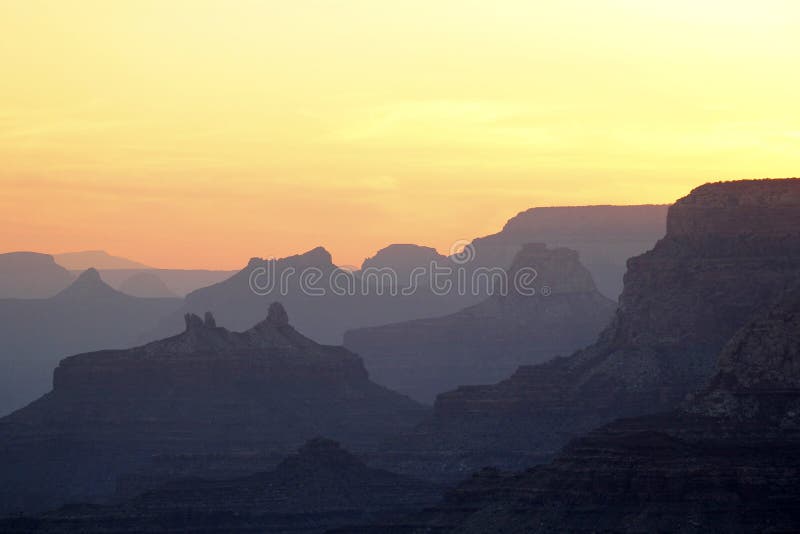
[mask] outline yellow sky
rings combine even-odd
[[[800,2],[793,0],[598,1],[410,0],[397,1],[1,0],[0,15],[0,250],[66,251],[98,248],[161,267],[238,268],[252,256],[283,256],[324,244],[340,264],[355,264],[389,242],[414,242],[447,250],[451,242],[497,231],[506,219],[533,205],[669,203],[706,180],[800,175]]]

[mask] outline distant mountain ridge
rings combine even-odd
[[[665,234],[668,205],[590,205],[584,206],[550,207],[534,207],[520,213],[508,221],[500,232],[473,240],[472,245],[476,252],[476,264],[508,266],[520,246],[527,243],[538,242],[575,250],[591,273],[600,292],[616,301],[621,292],[627,259],[648,251]]]
[[[52,507],[69,499],[83,499],[113,491],[115,477],[146,464],[153,455],[187,453],[232,453],[238,451],[286,452],[318,434],[330,436],[357,450],[374,447],[399,429],[410,429],[427,414],[427,409],[406,397],[371,382],[359,357],[342,347],[321,345],[302,335],[290,325],[284,307],[273,302],[265,319],[244,332],[232,332],[217,325],[212,315],[186,315],[184,333],[130,349],[108,350],[72,356],[61,361],[53,374],[53,391],[0,421],[0,487],[14,489],[0,496],[0,510]]]
[[[68,286],[73,281],[73,276],[65,269],[56,263],[51,255],[32,252],[13,252],[0,255],[0,298],[49,298]]]
[[[118,288],[120,292],[134,296],[145,298],[173,298],[177,297],[157,274],[150,272],[140,272],[129,276]]]
[[[55,254],[53,256],[58,264],[69,270],[84,270],[90,268],[95,268],[99,270],[130,269],[152,269],[152,267],[146,265],[123,257],[114,256],[103,250],[92,250],[90,251],[84,251]]]
[[[432,402],[438,394],[464,384],[493,383],[507,376],[523,364],[539,363],[560,355],[566,355],[591,343],[612,318],[616,304],[598,292],[588,271],[579,261],[577,253],[565,248],[549,248],[543,244],[528,244],[522,246],[507,271],[507,294],[497,293],[474,305],[448,315],[349,331],[345,335],[344,344],[364,358],[368,369],[376,381],[425,402]],[[514,288],[514,281],[526,270],[532,270],[537,274],[530,288]],[[520,289],[533,289],[533,294],[523,294]]]
[[[537,365],[521,366],[512,376],[494,385],[462,387],[437,396],[433,417],[405,438],[387,448],[396,456],[409,452],[406,464],[412,474],[413,458],[438,453],[437,459],[454,451],[478,455],[473,468],[486,464],[479,451],[492,451],[491,463],[511,468],[551,456],[571,438],[614,419],[674,409],[687,395],[700,389],[715,372],[718,351],[753,314],[773,302],[800,274],[800,178],[712,183],[698,187],[670,208],[667,235],[650,251],[628,261],[625,286],[615,318],[593,344],[572,355]],[[424,460],[420,473],[430,470]],[[453,467],[463,469],[464,462]]]
[[[165,298],[138,298],[118,292],[106,284],[96,269],[89,269],[56,295],[45,299],[0,299],[0,415],[21,407],[47,391],[51,384],[52,370],[61,358],[71,353],[110,347],[124,347],[134,343],[139,336],[155,327],[159,319],[179,307],[181,300]]]
[[[172,314],[151,337],[170,335],[179,329],[180,315],[184,313],[201,313],[205,310],[213,310],[218,322],[231,328],[243,328],[259,316],[266,303],[279,298],[292,314],[297,326],[314,338],[326,343],[339,344],[345,331],[354,328],[452,312],[481,298],[450,293],[443,295],[434,293],[427,284],[420,284],[415,291],[405,294],[399,291],[393,291],[378,278],[362,272],[342,269],[333,264],[330,253],[322,247],[317,247],[304,253],[279,259],[251,258],[246,267],[225,280],[188,294],[181,312]]]
[[[392,269],[397,273],[399,283],[405,287],[410,281],[412,272],[416,267],[429,268],[431,264],[446,265],[450,262],[447,257],[437,252],[434,248],[411,244],[391,244],[376,252],[374,256],[365,259],[361,266],[360,272],[370,269]]]
[[[253,257],[244,268],[226,279],[187,294],[183,313],[199,313],[212,309],[220,323],[232,328],[244,328],[257,319],[266,299],[281,299],[292,312],[298,325],[315,338],[328,343],[341,343],[344,332],[353,329],[449,314],[484,300],[489,294],[485,291],[479,294],[449,292],[444,295],[430,291],[431,264],[469,274],[481,268],[509,269],[514,257],[526,243],[544,243],[551,246],[562,246],[576,250],[594,278],[599,291],[614,300],[620,289],[627,259],[652,247],[665,231],[667,206],[591,206],[560,208],[533,208],[512,218],[499,233],[472,240],[463,257],[441,255],[433,248],[410,244],[391,244],[365,260],[358,271],[342,269],[333,264],[330,253],[321,246],[304,253],[275,260]],[[371,286],[381,285],[381,272],[393,271],[399,287],[407,286],[410,273],[416,268],[422,268],[425,274],[418,282],[416,291],[410,295],[393,296],[372,291],[367,294],[359,290],[364,279]],[[266,295],[255,295],[250,285],[251,274],[274,264],[276,277],[295,269],[285,292],[274,289]],[[307,268],[317,269],[320,276],[317,285],[325,290],[326,296],[312,296],[298,288],[297,274]],[[169,335],[180,329],[180,314],[164,321],[153,337]],[[357,291],[336,295],[329,282],[332,277],[346,286],[350,283]],[[164,278],[170,289],[175,286]]]
[[[221,282],[235,274],[238,271],[191,269],[110,269],[106,270],[100,269],[101,275],[106,282],[113,287],[124,292],[125,285],[134,277],[145,275],[158,278],[168,291],[182,297],[196,290]],[[147,291],[148,293],[152,291],[152,283]]]

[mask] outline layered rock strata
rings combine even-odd
[[[713,183],[699,187],[670,208],[666,235],[651,251],[629,260],[624,289],[615,318],[594,344],[570,356],[538,365],[521,367],[509,378],[494,385],[463,387],[438,396],[433,417],[403,440],[392,443],[387,453],[404,459],[409,472],[430,470],[428,460],[416,466],[412,455],[443,455],[448,458],[472,455],[464,470],[480,466],[481,451],[494,464],[510,467],[554,453],[572,438],[619,417],[626,417],[675,409],[687,395],[702,388],[716,370],[717,354],[728,339],[757,311],[771,303],[800,274],[800,178]],[[496,457],[507,450],[509,459],[505,465]]]
[[[62,501],[110,494],[118,475],[140,468],[155,454],[220,454],[285,452],[316,435],[329,435],[359,450],[371,448],[395,431],[412,428],[427,412],[424,407],[401,395],[370,382],[360,358],[342,347],[320,345],[302,335],[289,324],[287,314],[281,305],[273,304],[266,319],[247,331],[236,333],[217,326],[212,316],[186,315],[186,329],[182,334],[128,350],[112,350],[78,355],[63,360],[55,371],[52,391],[23,409],[0,420],[0,478],[6,493],[1,501],[6,510],[47,507]]]

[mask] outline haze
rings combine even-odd
[[[24,249],[51,252],[102,248],[159,267],[237,268],[251,256],[283,256],[324,244],[340,264],[355,264],[390,242],[420,243],[446,252],[453,241],[493,232],[518,210],[547,205],[670,203],[700,183],[720,179],[795,175],[800,161],[800,108],[797,104],[800,5],[790,1],[571,2],[502,1],[298,2],[7,0],[0,4],[0,186],[0,251]]]

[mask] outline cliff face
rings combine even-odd
[[[552,463],[513,476],[486,470],[455,490],[437,508],[415,518],[419,533],[428,525],[450,532],[608,532],[794,532],[800,529],[800,487],[797,483],[800,461],[800,291],[790,291],[766,312],[760,313],[730,341],[720,355],[720,369],[708,386],[676,412],[616,421],[572,442]]]
[[[398,429],[411,428],[427,411],[411,400],[370,382],[360,358],[341,347],[319,345],[290,327],[285,309],[274,303],[266,319],[244,333],[231,332],[216,325],[213,316],[186,315],[186,330],[180,335],[128,350],[104,351],[74,356],[63,360],[54,373],[53,391],[0,421],[1,478],[5,487],[14,489],[3,504],[5,509],[26,508],[25,496],[40,506],[52,505],[66,498],[77,499],[111,492],[117,475],[141,467],[152,455],[285,451],[318,434],[330,435],[358,449],[370,447]]]
[[[590,271],[600,292],[606,296],[616,300],[621,292],[627,260],[652,248],[656,241],[664,236],[668,205],[640,205],[628,206],[536,207],[520,213],[508,221],[500,233],[473,240],[478,264],[508,266],[522,244],[540,242],[553,246],[570,248],[578,252],[582,262]]]
[[[739,331],[726,345],[719,357],[719,370],[708,386],[688,400],[683,410],[689,413],[718,418],[725,418],[741,422],[749,420],[782,428],[800,428],[800,321],[800,285],[795,285],[786,292],[775,305],[757,315],[753,321]]]
[[[350,331],[345,334],[345,345],[363,357],[372,377],[378,382],[425,402],[431,402],[437,394],[463,384],[491,383],[507,376],[520,365],[536,363],[567,354],[590,343],[612,318],[615,304],[597,291],[590,274],[580,263],[576,252],[566,249],[550,249],[541,243],[522,246],[507,272],[506,291],[498,284],[493,295],[482,302],[451,315]],[[534,279],[523,285],[521,276],[529,272]]]
[[[630,260],[616,318],[593,345],[569,357],[534,366],[522,366],[512,377],[493,386],[465,387],[438,396],[433,419],[403,443],[394,445],[399,450],[501,450],[545,454],[553,453],[570,438],[619,417],[674,409],[688,394],[701,388],[716,370],[716,356],[723,344],[757,311],[773,301],[800,271],[800,179],[718,183],[702,186],[670,208],[667,235],[651,251]]]

